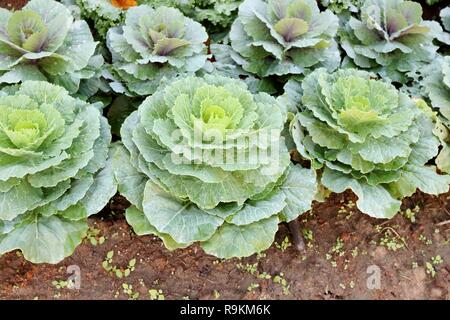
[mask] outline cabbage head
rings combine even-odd
[[[418,189],[426,193],[435,195],[447,192],[449,188],[449,176],[436,174],[436,167],[426,164],[438,154],[440,143],[438,137],[433,134],[434,125],[430,110],[398,91],[389,83],[373,79],[369,73],[352,69],[343,69],[331,74],[323,69],[318,69],[306,77],[302,84],[303,92],[299,112],[291,128],[298,151],[306,159],[311,160],[313,168],[322,169],[321,184],[333,192],[339,193],[350,188],[358,197],[357,206],[363,212],[377,218],[391,218],[399,211],[402,198],[412,195]]]
[[[95,34],[102,40],[105,40],[107,31],[112,27],[117,25],[123,22],[127,8],[139,5],[135,0],[62,0],[68,7],[74,6],[78,7],[78,12],[81,18],[91,23]]]
[[[64,88],[40,81],[25,81],[21,86],[4,88],[0,93],[0,254],[19,249],[27,260],[36,263],[56,263],[70,255],[81,242],[87,231],[87,217],[100,211],[117,191],[111,162],[107,160],[111,136],[108,123],[95,106],[69,96]]]
[[[378,73],[382,76],[401,83],[405,83],[409,80],[405,73],[415,69],[418,65],[422,65],[430,62],[435,58],[438,47],[433,44],[433,40],[442,35],[442,27],[435,21],[427,21],[422,19],[422,8],[420,4],[412,1],[396,0],[366,0],[363,5],[359,14],[358,18],[352,17],[346,22],[339,33],[340,43],[350,60],[358,67],[371,70]]]
[[[112,55],[112,69],[118,80],[110,84],[115,92],[138,96],[153,94],[162,79],[174,77],[181,73],[194,73],[203,67],[208,56],[204,42],[208,41],[208,36],[203,26],[189,18],[185,17],[178,9],[162,6],[154,9],[146,4],[131,8],[127,11],[124,25],[111,28],[107,35],[107,43]]]
[[[206,75],[202,77],[185,77],[158,89],[156,93],[146,99],[125,121],[121,130],[123,145],[114,155],[113,165],[120,192],[133,204],[126,212],[126,219],[138,235],[153,234],[159,236],[169,249],[182,248],[198,241],[206,252],[221,258],[242,257],[267,249],[272,243],[280,221],[291,221],[310,208],[316,189],[315,171],[290,164],[290,155],[281,134],[284,127],[286,114],[275,98],[265,93],[253,94],[248,91],[246,84],[240,80],[214,75]]]
[[[239,7],[238,17],[233,24],[229,35],[233,49],[241,56],[235,61],[243,66],[244,70],[256,74],[261,77],[306,74],[310,69],[320,66],[324,66],[332,71],[340,65],[340,57],[334,37],[338,27],[338,19],[329,9],[321,13],[315,0],[296,0],[292,1],[280,0],[246,0]]]
[[[86,22],[82,20],[75,20],[69,10],[62,4],[53,0],[31,0],[21,10],[13,12],[0,8],[0,87],[9,84],[14,84],[29,80],[47,81],[63,86],[71,93],[77,93],[81,80],[91,78],[96,73],[89,69],[93,67],[99,69],[103,63],[103,59],[94,56],[96,45]],[[90,60],[94,57],[95,61]]]

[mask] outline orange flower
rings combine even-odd
[[[114,7],[122,9],[129,9],[129,8],[137,6],[137,4],[136,0],[111,0],[111,3]]]

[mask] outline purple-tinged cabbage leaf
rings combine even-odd
[[[337,68],[340,63],[340,57],[334,37],[338,27],[338,18],[328,10],[321,13],[315,0],[296,0],[292,1],[280,0],[246,0],[239,7],[238,17],[233,24],[229,35],[232,47],[240,55],[234,60],[246,70],[261,77],[305,74],[311,69],[320,66],[326,66],[330,71]]]
[[[401,83],[405,83],[409,80],[406,74],[421,65],[429,63],[436,57],[437,46],[433,44],[433,40],[440,37],[443,33],[440,24],[435,21],[427,21],[422,19],[422,8],[420,4],[412,1],[394,0],[366,0],[357,18],[351,16],[345,23],[339,34],[340,44],[345,51],[349,59],[358,67],[376,72],[382,76]]]
[[[154,9],[146,4],[131,8],[127,11],[124,25],[111,28],[107,35],[107,43],[112,55],[112,71],[117,81],[110,83],[114,91],[129,95],[142,96],[154,93],[161,80],[167,78],[169,79],[183,73],[194,73],[204,66],[208,57],[205,43],[208,39],[208,35],[202,25],[189,18],[185,17],[178,9],[163,6]]]
[[[46,81],[63,86],[71,93],[77,93],[80,87],[80,82],[92,78],[97,73],[91,68],[100,69],[103,62],[102,58],[94,55],[97,43],[93,39],[87,23],[82,20],[75,20],[69,10],[61,3],[51,0],[31,0],[21,10],[13,12],[0,8],[0,85],[16,84],[28,80]]]

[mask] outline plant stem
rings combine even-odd
[[[294,220],[288,223],[288,225],[289,229],[291,233],[293,242],[295,247],[298,251],[302,253],[305,252],[305,243],[303,237],[301,233],[299,224],[297,220]]]

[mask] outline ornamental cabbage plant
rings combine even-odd
[[[382,76],[401,83],[405,83],[409,80],[405,73],[415,69],[418,65],[422,65],[430,62],[435,58],[438,47],[433,44],[433,40],[442,35],[442,27],[435,21],[427,21],[422,19],[422,8],[420,4],[412,1],[394,0],[366,0],[361,8],[359,18],[351,17],[339,32],[340,44],[345,51],[349,59],[358,67],[371,70],[378,73]]]
[[[238,16],[231,28],[230,37],[232,47],[240,56],[236,60],[246,71],[256,74],[261,77],[306,74],[310,69],[320,66],[325,66],[331,71],[337,68],[340,63],[340,57],[336,42],[333,40],[338,28],[338,19],[329,9],[321,13],[315,0],[296,0],[292,1],[276,0],[246,0],[239,8]]]
[[[429,116],[430,110],[422,107],[423,103],[416,103],[406,95],[398,91],[389,83],[373,79],[369,73],[352,69],[343,69],[330,74],[325,69],[319,69],[306,77],[302,84],[303,94],[299,112],[291,128],[298,151],[306,159],[311,160],[312,167],[322,169],[321,182],[323,186],[338,194],[349,188],[358,196],[357,207],[363,212],[377,218],[391,218],[399,211],[402,198],[412,195],[418,189],[426,193],[435,195],[447,192],[449,188],[449,176],[436,174],[436,167],[426,164],[438,154],[440,143],[438,138],[433,133],[434,126],[433,119]]]
[[[140,96],[152,94],[158,86],[160,81],[166,78],[174,77],[181,73],[193,73],[203,67],[208,56],[204,42],[208,41],[208,36],[203,26],[189,18],[185,17],[178,9],[162,6],[154,9],[146,4],[128,9],[124,24],[110,29],[107,35],[107,43],[112,55],[112,69],[118,81],[112,82],[111,86],[116,92],[131,95]]]
[[[69,10],[61,3],[51,0],[31,0],[21,10],[13,12],[0,8],[0,87],[9,84],[14,84],[29,80],[48,81],[65,87],[71,93],[76,93],[82,80],[92,78],[95,74],[92,68],[99,69],[103,63],[101,57],[94,56],[96,45],[86,22],[82,20],[75,20]]]
[[[137,0],[64,0],[63,2],[67,5],[76,5],[79,9],[79,13],[82,19],[92,22],[93,29],[98,36],[103,40],[105,39],[108,29],[123,22],[125,15],[127,9],[138,5]]]
[[[69,96],[64,88],[40,81],[25,81],[21,86],[5,88],[0,91],[0,255],[13,250],[20,249],[27,260],[36,263],[56,263],[71,254],[86,234],[88,228],[87,217],[100,211],[115,193],[116,188],[111,161],[107,161],[111,136],[108,123],[95,106]]]
[[[251,94],[243,81],[216,75],[206,75],[202,77],[185,77],[161,87],[124,121],[121,131],[123,147],[119,147],[114,156],[113,165],[120,192],[133,204],[126,212],[126,219],[138,235],[153,234],[159,236],[170,250],[198,242],[206,252],[221,258],[242,257],[267,249],[272,243],[280,221],[291,221],[310,208],[316,189],[315,171],[290,164],[290,156],[281,134],[284,127],[286,113],[276,99],[265,93]]]
[[[157,7],[163,5],[177,8],[187,16],[201,23],[207,27],[208,32],[213,33],[224,32],[228,30],[236,16],[238,8],[242,0],[142,0],[147,4]]]

